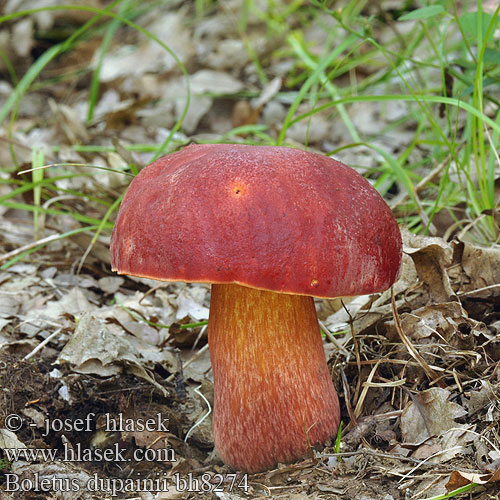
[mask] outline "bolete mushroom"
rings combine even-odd
[[[212,144],[189,146],[179,152],[161,158],[142,170],[132,182],[122,202],[111,239],[112,269],[120,273],[167,281],[212,283],[209,329],[209,344],[214,380],[213,434],[216,447],[223,460],[235,468],[250,472],[262,471],[282,462],[291,462],[305,455],[309,446],[324,442],[336,434],[339,423],[339,402],[326,361],[313,297],[328,298],[372,293],[386,290],[396,280],[401,260],[401,235],[391,211],[376,190],[356,171],[328,157],[284,147]]]

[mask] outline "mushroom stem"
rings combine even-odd
[[[235,468],[249,472],[256,472],[271,468],[279,462],[291,462],[305,455],[309,446],[326,441],[337,432],[339,421],[339,402],[326,362],[313,297],[265,291],[233,284],[213,284],[212,290],[209,325],[209,344],[214,377],[214,404],[213,427],[215,445],[223,460]]]

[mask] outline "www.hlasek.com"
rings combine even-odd
[[[62,449],[14,448],[3,448],[7,461],[12,462],[20,460],[31,462],[40,460],[45,462],[59,460],[66,462],[122,462],[141,461],[176,462],[175,453],[172,448],[159,448],[155,449],[149,448],[144,449],[138,448],[134,450],[131,457],[125,458],[124,453],[128,450],[125,448],[120,448],[119,443],[115,443],[112,447],[103,449],[99,448],[86,448],[82,447],[81,443],[77,443],[73,446],[64,441]]]

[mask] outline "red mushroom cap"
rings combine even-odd
[[[232,283],[278,292],[326,297],[348,296],[371,293],[387,289],[397,277],[401,261],[401,234],[391,211],[376,190],[356,171],[329,157],[284,147],[212,144],[189,146],[177,153],[161,158],[142,170],[132,182],[122,202],[111,240],[112,269],[120,273],[168,281]]]

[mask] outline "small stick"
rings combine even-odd
[[[32,242],[0,256],[0,262],[7,260],[20,254],[37,246],[46,244],[61,238],[61,235],[58,233],[46,237]]]
[[[394,289],[391,287],[391,298],[393,314],[395,322],[395,326],[399,336],[401,340],[407,349],[410,355],[417,361],[424,371],[428,377],[430,379],[442,388],[446,386],[436,373],[421,356],[403,331],[399,315],[397,309],[395,301]]]
[[[197,359],[199,358],[202,353],[208,349],[208,344],[204,346],[195,354],[187,361],[184,364],[184,369]],[[175,373],[166,378],[167,382],[171,382],[175,377]]]
[[[177,395],[180,399],[186,399],[186,390],[184,377],[183,370],[183,365],[182,360],[179,349],[175,349],[175,353],[177,362],[177,372],[174,378],[174,382]]]
[[[319,326],[320,324],[321,329],[332,343],[337,347],[339,351],[341,351],[344,355],[349,356],[349,351],[341,344],[339,342],[335,337],[324,324],[321,320],[318,320]]]
[[[46,345],[62,331],[62,328],[59,328],[50,335],[36,346],[32,351],[23,358],[23,360],[27,360],[31,358],[33,356]]]
[[[349,417],[352,425],[357,426],[358,422],[356,417],[353,411],[351,403],[351,397],[350,388],[348,383],[347,378],[343,369],[340,370],[341,375],[343,388],[344,392],[345,402]]]

